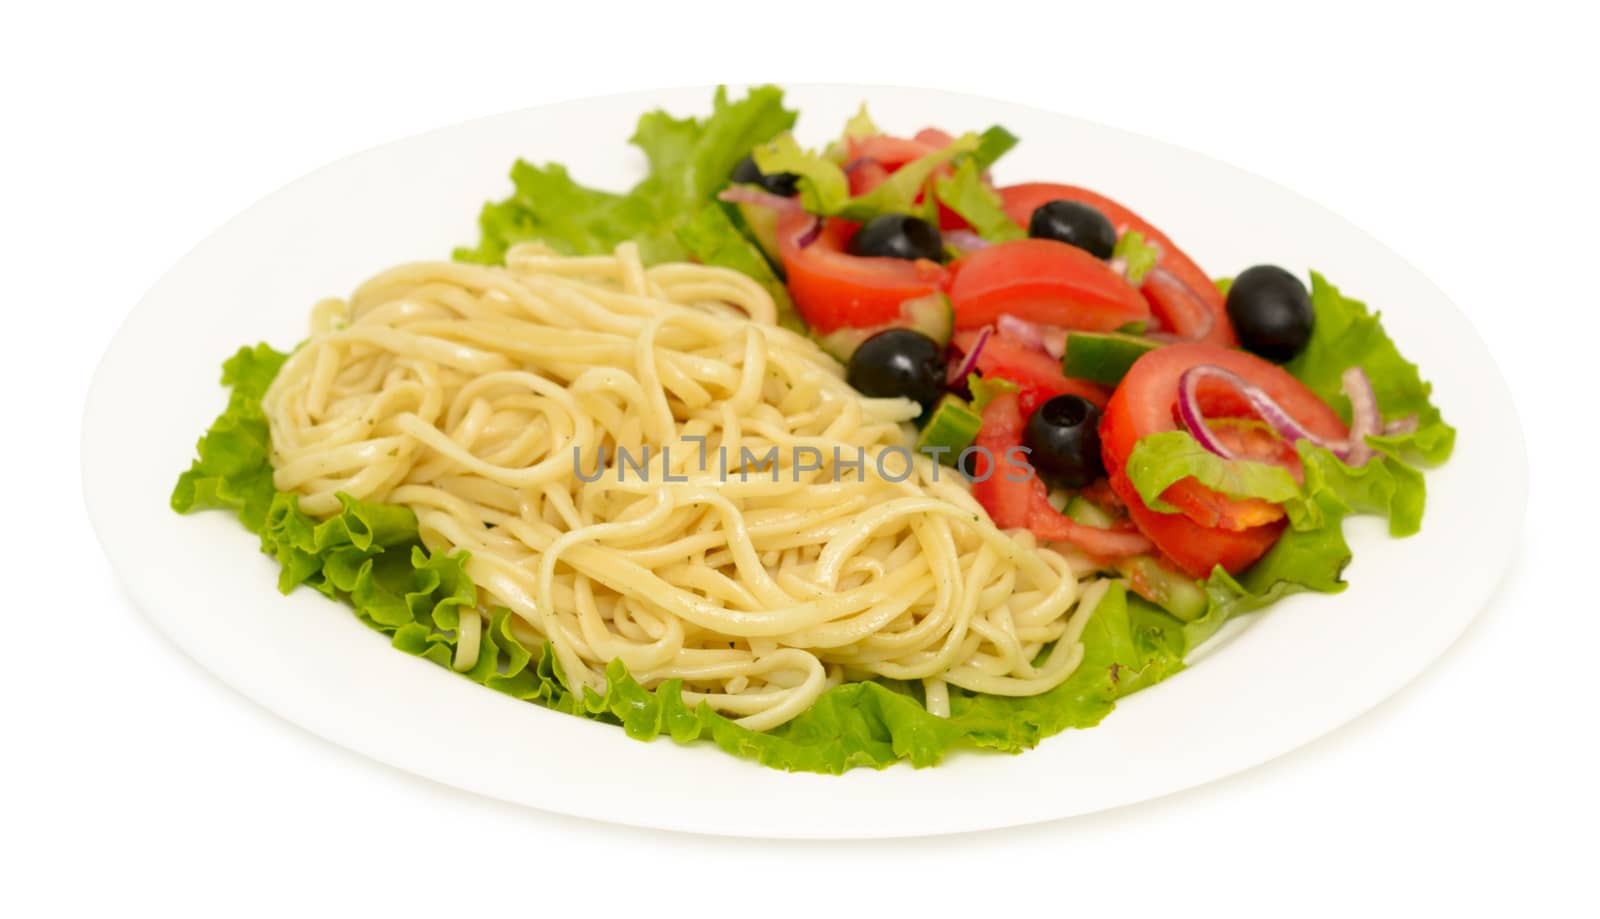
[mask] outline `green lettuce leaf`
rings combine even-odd
[[[486,264],[500,264],[512,244],[536,240],[565,255],[606,253],[625,240],[636,240],[646,261],[668,261],[684,257],[664,227],[657,201],[644,195],[623,195],[587,188],[573,180],[563,165],[551,164],[539,167],[518,159],[510,170],[515,194],[505,201],[487,204],[480,214],[481,241],[475,249],[456,249],[455,259]]]
[[[916,201],[940,167],[960,156],[973,154],[981,144],[978,135],[968,133],[953,140],[949,146],[927,154],[902,166],[874,189],[858,196],[850,196],[848,178],[841,166],[826,154],[807,151],[790,135],[784,135],[755,148],[752,155],[763,173],[788,172],[797,175],[802,206],[809,212],[823,216],[835,216],[857,222],[864,222],[885,214],[913,214],[926,217],[933,203],[931,199],[920,206]]]
[[[1297,485],[1288,471],[1278,466],[1250,461],[1228,460],[1209,452],[1185,431],[1167,431],[1141,438],[1130,455],[1125,472],[1147,507],[1162,513],[1179,513],[1178,509],[1159,497],[1168,487],[1187,477],[1235,499],[1256,498],[1283,505],[1293,529],[1300,531],[1318,529],[1351,513],[1386,517],[1392,536],[1403,537],[1419,531],[1425,503],[1425,485],[1422,472],[1393,456],[1381,453],[1361,466],[1350,466],[1328,450],[1303,441],[1295,444],[1304,470],[1303,484]]]
[[[1446,461],[1453,450],[1456,434],[1431,400],[1432,386],[1421,377],[1418,367],[1404,357],[1382,327],[1379,314],[1369,312],[1363,303],[1344,296],[1321,275],[1312,271],[1311,298],[1315,316],[1312,336],[1305,350],[1284,366],[1349,421],[1352,407],[1342,389],[1342,375],[1348,367],[1361,366],[1371,383],[1385,423],[1413,415],[1418,425],[1411,434],[1368,436],[1367,443],[1379,454],[1363,466],[1351,467],[1327,451],[1301,444],[1298,448],[1306,471],[1306,492],[1323,492],[1338,502],[1339,514],[1362,513],[1386,516],[1392,536],[1407,536],[1420,530],[1427,492],[1422,472],[1411,463],[1415,459],[1431,465]],[[1323,515],[1319,503],[1305,502],[1288,508],[1296,528],[1314,527]]]
[[[1182,632],[1182,648],[1193,648],[1210,639],[1230,618],[1263,608],[1290,594],[1307,591],[1336,594],[1347,587],[1340,577],[1353,555],[1342,533],[1342,519],[1354,509],[1347,496],[1313,473],[1315,484],[1309,483],[1302,500],[1316,512],[1303,514],[1256,563],[1235,578],[1218,565],[1207,578],[1197,582],[1207,598],[1202,614],[1177,626]],[[1159,612],[1161,608],[1139,597],[1129,597],[1133,608]],[[1308,457],[1308,463],[1321,463],[1321,457],[1313,454],[1309,445],[1302,444],[1302,456]]]
[[[738,271],[756,280],[772,297],[778,309],[779,322],[796,331],[805,331],[785,285],[772,268],[761,248],[736,226],[725,204],[713,202],[703,206],[691,219],[675,227],[676,238],[689,254],[702,264],[715,265]]]
[[[488,611],[477,658],[457,672],[491,689],[562,712],[620,726],[631,737],[648,741],[665,735],[682,744],[704,739],[730,753],[778,769],[836,774],[857,767],[883,768],[904,760],[918,767],[934,765],[952,750],[970,747],[1017,753],[1062,730],[1094,726],[1112,710],[1115,700],[1179,671],[1189,644],[1184,625],[1156,608],[1129,600],[1121,584],[1113,584],[1093,612],[1083,634],[1085,656],[1076,671],[1058,687],[1034,697],[1014,698],[978,694],[952,687],[948,719],[927,713],[919,685],[894,681],[852,682],[828,689],[807,712],[771,732],[759,733],[742,727],[703,704],[691,706],[683,698],[681,680],[668,681],[651,691],[641,686],[618,660],[607,666],[604,690],[573,690],[548,645],[520,635],[514,615],[499,607]],[[305,586],[348,604],[360,621],[387,636],[394,647],[453,670],[462,616],[478,616],[477,591],[467,571],[468,555],[429,552],[419,541],[416,519],[410,509],[340,497],[340,510],[321,521],[301,511],[296,496],[274,491],[261,397],[286,356],[264,345],[243,349],[225,364],[224,381],[233,388],[227,408],[199,443],[197,460],[180,478],[171,500],[179,513],[212,507],[232,510],[260,538],[262,550],[280,563],[279,590]]]
[[[752,89],[743,99],[730,100],[724,89],[717,90],[711,115],[703,119],[677,118],[659,110],[642,116],[630,141],[646,155],[650,174],[623,195],[579,185],[559,163],[538,166],[519,160],[510,173],[516,193],[506,200],[485,205],[479,219],[481,238],[477,247],[456,249],[455,259],[493,265],[502,262],[508,248],[515,243],[537,240],[564,254],[602,254],[629,240],[637,242],[646,264],[691,258],[737,270],[753,269],[738,238],[744,236],[733,222],[716,223],[705,212],[735,166],[754,147],[792,128],[797,113],[783,107],[782,90],[769,86]],[[764,285],[774,278],[769,267],[766,278],[756,276]]]
[[[982,181],[980,167],[974,157],[962,159],[952,175],[936,179],[935,192],[937,200],[966,220],[983,239],[993,242],[1024,238],[1028,233],[1013,222],[1004,210],[1000,197],[996,191]]]
[[[764,174],[791,173],[797,176],[802,208],[813,214],[829,215],[838,213],[850,198],[849,180],[841,166],[825,156],[805,150],[791,134],[783,134],[753,149],[752,155],[758,167]]]
[[[863,102],[855,115],[848,119],[840,136],[828,149],[825,155],[829,160],[842,165],[848,161],[850,141],[862,139],[882,133],[868,112],[867,105]]]
[[[1415,454],[1431,465],[1446,461],[1453,449],[1456,433],[1431,400],[1432,386],[1422,379],[1416,365],[1406,360],[1381,326],[1380,314],[1370,313],[1364,303],[1345,297],[1319,273],[1311,272],[1311,296],[1315,317],[1312,336],[1305,350],[1284,366],[1338,412],[1347,423],[1350,419],[1350,402],[1342,391],[1341,377],[1345,370],[1356,365],[1364,369],[1373,386],[1385,422],[1415,414],[1419,422],[1415,432],[1407,435],[1374,438],[1369,442],[1401,455]]]
[[[1403,461],[1387,447],[1379,447],[1380,454],[1361,466],[1350,466],[1329,451],[1302,441],[1296,445],[1304,472],[1303,496],[1287,505],[1286,509],[1295,528],[1305,530],[1321,526],[1330,506],[1340,517],[1349,514],[1371,514],[1387,518],[1391,535],[1398,537],[1412,535],[1420,530],[1425,505],[1426,489],[1421,471]]]
[[[223,364],[222,384],[231,388],[228,406],[197,443],[197,457],[179,479],[169,502],[179,514],[201,509],[226,509],[236,511],[247,528],[257,532],[263,526],[276,492],[268,459],[270,445],[268,423],[259,401],[288,356],[263,343],[253,348],[242,348]]]
[[[642,116],[631,142],[643,150],[650,164],[650,175],[641,185],[663,213],[687,215],[699,211],[699,205],[712,199],[727,183],[733,168],[756,146],[792,128],[797,114],[783,107],[782,90],[772,86],[753,88],[742,101],[729,101],[725,89],[719,88],[714,97],[712,114],[704,120],[690,118],[678,119],[658,110]]]
[[[865,222],[883,214],[895,213],[918,214],[936,223],[936,206],[932,195],[926,196],[925,206],[919,207],[916,200],[927,188],[937,170],[957,157],[975,151],[979,143],[977,135],[969,133],[956,138],[946,147],[927,154],[902,166],[875,188],[861,195],[851,198],[840,207],[836,215],[852,221]]]
[[[1171,486],[1182,479],[1193,477],[1202,484],[1233,498],[1258,498],[1280,504],[1299,498],[1301,493],[1291,474],[1282,467],[1258,462],[1229,460],[1209,451],[1186,431],[1174,430],[1149,435],[1139,439],[1127,462],[1126,474],[1145,504],[1152,509],[1164,513],[1177,513],[1178,509],[1159,497]]]
[[[1188,646],[1193,647],[1208,639],[1230,618],[1265,607],[1287,595],[1305,591],[1336,593],[1346,588],[1340,576],[1352,557],[1342,532],[1343,515],[1330,494],[1323,490],[1313,500],[1325,503],[1321,525],[1302,530],[1293,528],[1286,530],[1266,555],[1235,579],[1218,565],[1203,585],[1208,598],[1207,613],[1184,625]]]
[[[1016,146],[1019,142],[1019,138],[1000,125],[993,125],[979,135],[979,143],[973,154],[973,159],[981,172],[987,169],[1002,156]]]

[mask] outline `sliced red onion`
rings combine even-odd
[[[1062,360],[1065,354],[1068,329],[1056,326],[1045,326],[1042,338],[1044,350],[1056,361]]]
[[[1041,326],[1032,322],[1015,317],[1009,314],[1002,314],[997,321],[998,331],[1025,346],[1040,351],[1044,351],[1043,335],[1044,331]]]
[[[942,230],[941,236],[944,242],[962,252],[970,252],[988,247],[990,243],[973,231],[960,229]]]
[[[1340,458],[1352,465],[1363,465],[1372,458],[1373,452],[1366,440],[1368,436],[1382,433],[1383,425],[1374,390],[1369,379],[1360,366],[1353,366],[1345,370],[1341,378],[1341,389],[1351,402],[1352,412],[1347,453]]]
[[[758,188],[746,185],[735,185],[721,191],[717,196],[719,200],[732,203],[742,203],[771,208],[781,213],[802,211],[798,198],[789,198],[777,195]]]
[[[1049,354],[1053,359],[1060,360],[1065,353],[1067,332],[1065,328],[1054,325],[1030,322],[1008,314],[1002,314],[997,321],[998,331],[1026,347]]]
[[[824,222],[821,217],[813,217],[808,226],[799,232],[795,234],[793,241],[797,248],[805,248],[815,242],[822,232]]]
[[[949,366],[947,374],[947,386],[955,388],[963,387],[969,375],[975,371],[979,355],[994,331],[994,326],[986,326],[981,329],[973,345],[963,356],[960,361]]]
[[[1416,432],[1419,427],[1419,419],[1417,415],[1411,414],[1386,423],[1383,428],[1382,433],[1386,436],[1403,436]]]
[[[1203,365],[1189,369],[1182,374],[1179,381],[1177,406],[1181,423],[1203,448],[1225,459],[1237,459],[1236,454],[1221,442],[1207,423],[1198,401],[1198,384],[1202,379],[1214,375],[1231,383],[1236,380],[1241,387],[1245,385],[1243,380],[1232,374],[1210,365]]]
[[[1354,409],[1351,440],[1327,440],[1309,431],[1265,392],[1231,371],[1212,365],[1198,365],[1184,372],[1179,380],[1178,410],[1181,422],[1191,435],[1207,450],[1228,459],[1238,459],[1237,455],[1227,448],[1206,423],[1198,398],[1198,386],[1204,379],[1212,379],[1225,383],[1243,395],[1261,418],[1280,436],[1291,443],[1306,440],[1333,453],[1345,462],[1359,465],[1371,458],[1371,451],[1365,444],[1363,431],[1376,432],[1376,402],[1371,397],[1371,387],[1360,367],[1347,371],[1343,380]]]
[[[1192,310],[1196,316],[1204,317],[1201,325],[1185,340],[1198,341],[1205,339],[1213,330],[1216,319],[1215,315],[1195,291],[1180,278],[1158,265],[1150,270],[1145,279],[1144,286],[1154,286],[1158,289],[1187,299]]]

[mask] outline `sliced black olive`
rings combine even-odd
[[[910,215],[886,214],[874,218],[861,227],[850,241],[849,254],[870,257],[890,257],[910,260],[923,259],[938,261],[942,255],[942,239],[938,229],[928,222]]]
[[[1309,294],[1304,284],[1288,271],[1274,265],[1258,265],[1245,270],[1234,279],[1226,298],[1226,311],[1243,347],[1252,353],[1276,363],[1284,363],[1302,352],[1311,338],[1315,316]]]
[[[1047,483],[1072,488],[1085,486],[1104,474],[1099,433],[1100,410],[1091,402],[1077,395],[1060,395],[1049,400],[1037,408],[1025,426],[1023,443],[1029,450],[1028,461]]]
[[[946,370],[943,347],[922,333],[906,328],[894,328],[877,333],[862,343],[850,357],[847,367],[847,381],[865,396],[882,398],[905,397],[917,402],[927,411],[943,394]]]
[[[770,174],[763,173],[756,164],[752,156],[746,156],[735,166],[730,178],[733,183],[758,185],[768,192],[784,197],[791,197],[797,192],[799,175],[793,173],[785,172]]]
[[[1036,238],[1054,239],[1082,249],[1103,260],[1112,256],[1117,240],[1117,234],[1110,221],[1098,210],[1082,203],[1066,200],[1056,200],[1037,207],[1030,218],[1029,235]]]

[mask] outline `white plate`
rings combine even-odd
[[[964,95],[895,88],[807,86],[791,90],[803,141],[825,141],[865,98],[887,129],[1009,127],[1024,140],[997,169],[1002,180],[1062,180],[1099,188],[1154,219],[1208,269],[1220,274],[1262,262],[1320,270],[1347,292],[1383,310],[1387,329],[1436,384],[1437,399],[1461,431],[1456,456],[1429,476],[1429,504],[1422,534],[1395,542],[1371,519],[1347,525],[1355,555],[1342,596],[1298,596],[1232,626],[1192,658],[1192,668],[1123,702],[1099,728],[1065,733],[1020,756],[959,753],[935,769],[858,770],[841,777],[780,773],[729,757],[710,746],[635,742],[616,729],[520,703],[392,649],[342,608],[305,589],[284,598],[274,590],[275,571],[250,534],[221,512],[179,518],[166,504],[175,476],[188,464],[196,438],[225,402],[217,382],[220,361],[243,343],[265,340],[286,348],[303,336],[309,305],[399,261],[446,257],[453,245],[473,241],[480,202],[507,194],[506,171],[515,157],[566,162],[583,182],[622,189],[642,172],[642,158],[623,143],[642,111],[704,112],[711,90],[696,88],[605,97],[506,114],[400,141],[336,162],[268,196],[203,242],[164,277],[130,315],[98,370],[87,405],[83,445],[85,489],[92,519],[116,570],[143,611],[182,648],[222,680],[288,720],[369,757],[457,787],[549,810],[614,822],[719,834],[795,837],[876,837],[995,828],[1075,815],[1156,797],[1246,769],[1331,731],[1396,691],[1445,650],[1490,597],[1518,540],[1525,507],[1526,462],[1520,428],[1508,391],[1481,339],[1443,294],[1403,260],[1339,217],[1270,182],[1172,146],[1048,112]]]

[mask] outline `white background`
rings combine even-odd
[[[8,340],[4,351],[5,651],[0,673],[0,896],[16,916],[159,907],[171,915],[474,911],[920,913],[1041,911],[1053,916],[1202,909],[1236,915],[1549,908],[1592,909],[1600,604],[1592,528],[1597,318],[1595,89],[1600,88],[1591,11],[1578,4],[1500,4],[1492,17],[1451,6],[1107,3],[1032,11],[1009,4],[653,4],[646,13],[574,3],[554,12],[531,0],[494,10],[459,4],[403,13],[402,4],[11,6],[0,17],[0,219]],[[613,828],[519,809],[430,784],[348,754],[264,713],[186,660],[130,606],[110,574],[82,512],[76,457],[82,398],[97,358],[131,304],[191,245],[268,191],[333,158],[443,124],[548,101],[652,86],[761,80],[911,83],[1000,96],[1149,134],[1240,165],[1327,204],[1408,257],[1455,299],[1490,343],[1523,411],[1533,474],[1525,543],[1497,600],[1439,664],[1370,715],[1299,752],[1211,787],[1102,815],[1021,830],[898,843],[754,843]]]

